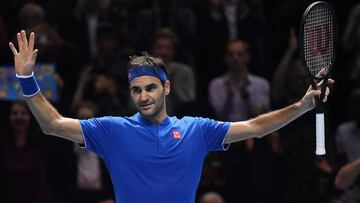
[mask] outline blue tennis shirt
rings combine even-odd
[[[185,117],[181,119],[174,117],[166,117],[161,124],[154,124],[145,119],[138,113],[131,117],[103,117],[80,121],[85,141],[85,148],[97,154],[103,159],[111,177],[114,188],[117,203],[191,203],[195,202],[195,196],[198,184],[200,179],[203,161],[209,151],[224,150],[223,142],[230,124],[226,122],[219,122],[214,120],[196,117]]]

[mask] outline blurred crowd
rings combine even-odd
[[[297,35],[302,12],[313,1],[259,0],[61,0],[44,1],[7,0],[1,3],[0,14],[0,66],[13,65],[13,58],[7,43],[15,40],[16,32],[22,29],[36,33],[36,46],[39,50],[37,62],[56,64],[56,82],[59,88],[59,100],[52,103],[63,115],[81,119],[104,115],[125,116],[133,115],[137,111],[131,103],[128,90],[127,67],[129,56],[146,51],[163,59],[167,66],[172,89],[167,101],[167,111],[172,116],[198,116],[227,121],[245,120],[266,112],[291,104],[302,98],[310,84],[303,69],[303,64],[299,57]],[[315,112],[309,112],[282,129],[261,139],[252,139],[232,144],[227,152],[209,154],[205,161],[202,176],[197,193],[197,202],[204,203],[352,203],[360,202],[360,4],[355,1],[334,1],[328,1],[334,8],[338,19],[339,33],[336,62],[333,71],[334,84],[326,109],[326,156],[315,156]],[[101,159],[67,140],[43,135],[24,101],[9,102],[0,100],[0,202],[13,203],[62,203],[112,203],[114,195],[110,179]]]

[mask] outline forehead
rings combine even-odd
[[[167,37],[162,37],[164,38],[160,38],[156,39],[155,44],[156,45],[162,45],[166,44],[167,45],[173,45],[173,41],[172,39]]]
[[[131,81],[130,86],[131,87],[135,87],[133,86],[140,87],[144,87],[150,85],[150,84],[154,84],[161,85],[161,82],[159,78],[152,76],[140,76],[135,78]]]
[[[246,46],[243,42],[239,41],[237,41],[235,42],[229,43],[227,49],[228,51],[232,51],[237,50],[235,51],[240,50],[244,51],[246,50]]]

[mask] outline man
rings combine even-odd
[[[105,117],[86,120],[78,120],[61,116],[42,95],[32,72],[38,51],[34,46],[35,33],[31,33],[28,41],[25,31],[21,31],[17,36],[19,52],[10,41],[9,45],[14,55],[16,73],[26,101],[44,133],[64,138],[80,144],[84,144],[86,149],[94,152],[103,159],[111,175],[116,197],[116,202],[170,202],[177,203],[194,202],[196,190],[201,174],[202,162],[209,151],[220,150],[225,150],[230,143],[253,137],[261,137],[280,128],[315,107],[314,96],[320,95],[321,91],[309,89],[303,98],[296,103],[285,108],[263,115],[251,120],[239,122],[218,122],[209,119],[188,117],[179,120],[175,117],[169,117],[166,112],[165,98],[170,92],[170,83],[167,77],[165,66],[161,59],[146,55],[129,58],[129,78],[131,97],[139,112],[131,117]],[[326,102],[329,89],[327,89],[323,102]]]
[[[227,73],[212,80],[209,86],[209,100],[219,118],[226,120],[233,121],[245,120],[267,111],[270,109],[270,86],[266,80],[250,73],[248,67],[251,57],[249,51],[249,45],[244,41],[236,39],[234,40],[230,40],[227,44],[225,57],[225,61],[228,69]]]
[[[153,45],[153,54],[161,58],[164,62],[166,66],[168,74],[168,79],[172,82],[171,89],[171,94],[168,96],[166,101],[167,105],[167,111],[169,114],[173,114],[177,115],[179,108],[185,103],[195,100],[196,94],[195,76],[191,68],[185,64],[178,62],[174,61],[174,57],[177,43],[177,38],[175,34],[169,28],[164,28],[157,31]]]

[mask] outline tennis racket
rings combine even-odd
[[[304,66],[305,71],[310,80],[313,89],[317,89],[317,83],[322,80],[323,80],[320,97],[315,97],[316,103],[316,155],[323,155],[326,153],[325,148],[325,132],[324,109],[322,101],[325,94],[329,74],[333,66],[335,60],[337,40],[337,26],[335,14],[333,8],[327,3],[322,1],[318,1],[311,4],[305,11],[302,17],[299,35],[299,50]]]

